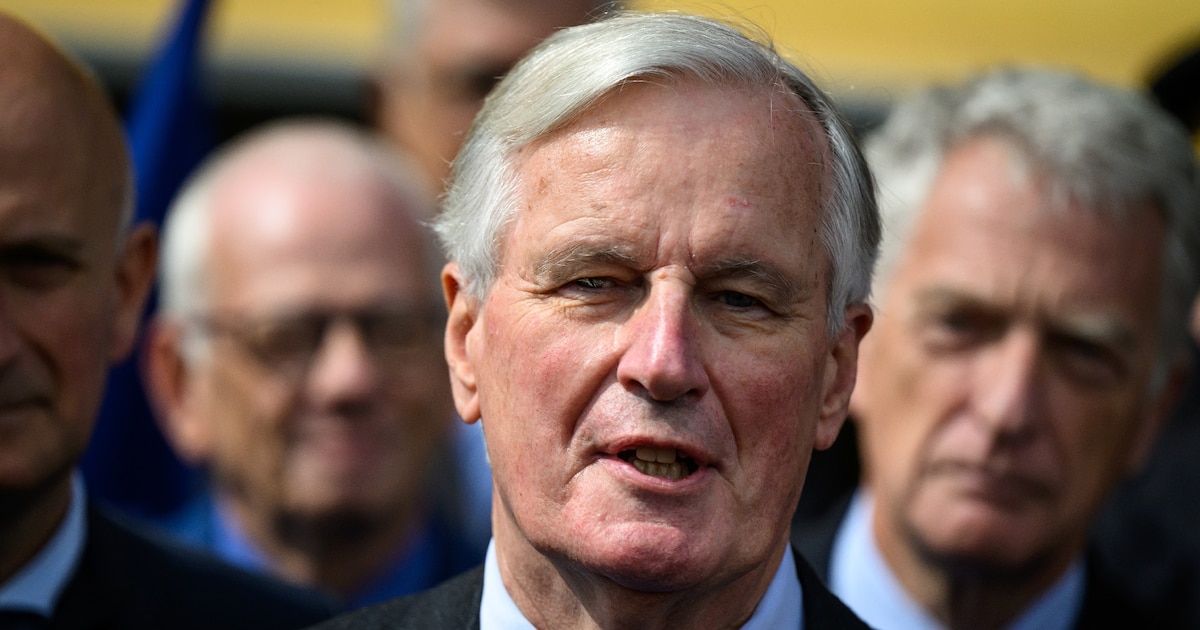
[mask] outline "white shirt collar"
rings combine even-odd
[[[803,595],[790,544],[777,571],[750,619],[742,626],[742,630],[772,630],[791,628],[803,629]],[[483,588],[480,615],[480,630],[533,630],[534,626],[523,615],[512,599],[501,578],[493,539],[489,544],[485,560]]]
[[[86,535],[86,502],[84,486],[80,474],[76,470],[71,476],[71,500],[66,517],[48,542],[35,557],[6,582],[0,586],[0,609],[36,612],[46,617],[51,617],[61,593],[74,573],[82,554]]]
[[[864,621],[871,626],[885,630],[944,630],[943,626],[916,603],[903,588],[883,558],[875,542],[871,526],[874,503],[870,493],[860,489],[853,498],[849,509],[834,539],[830,565],[829,583],[832,591]],[[1082,606],[1084,586],[1084,570],[1082,561],[1076,561],[1061,578],[1011,624],[1006,630],[1068,630],[1073,627]]]

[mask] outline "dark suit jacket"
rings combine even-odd
[[[415,595],[399,598],[341,616],[319,626],[318,630],[409,629],[416,630],[478,630],[483,581],[483,567],[479,566],[429,591]],[[800,555],[796,553],[795,561],[803,592],[804,622],[806,630],[833,630],[867,628],[865,624],[828,591],[809,565]]]
[[[1171,611],[1157,610],[1135,604],[1120,585],[1119,572],[1112,571],[1097,559],[1094,554],[1089,554],[1086,569],[1084,600],[1080,616],[1074,627],[1078,630],[1140,628],[1170,629],[1187,627],[1171,615]],[[849,507],[851,495],[847,494],[831,504],[828,512],[793,522],[792,545],[796,550],[812,560],[814,568],[822,580],[827,580],[832,557],[832,546],[838,529]]]
[[[95,506],[89,506],[87,537],[79,566],[59,599],[50,628],[57,629],[237,629],[300,628],[328,618],[335,611],[331,602],[313,593],[237,570],[207,555],[152,538]]]

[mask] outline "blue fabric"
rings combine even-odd
[[[883,630],[944,630],[943,625],[912,599],[888,566],[876,544],[871,529],[874,500],[868,492],[859,489],[836,536],[832,553],[829,580],[830,589],[867,623]],[[1085,584],[1083,562],[1078,560],[1058,580],[1007,626],[1005,630],[1070,630],[1079,616],[1083,601]]]
[[[136,178],[136,219],[159,224],[180,184],[214,144],[213,117],[200,88],[199,70],[204,29],[211,4],[210,0],[183,0],[174,27],[163,41],[131,104],[126,123]],[[111,373],[93,438],[81,466],[92,495],[136,515],[160,514],[177,506],[194,480],[194,473],[176,459],[155,425],[142,385],[136,351],[132,358],[115,367]]]
[[[74,472],[71,479],[71,498],[66,516],[46,545],[8,580],[0,584],[0,610],[9,610],[33,612],[45,618],[52,618],[59,597],[75,572],[82,555],[86,538],[87,522],[85,488],[79,472]]]
[[[425,522],[415,538],[403,549],[397,551],[395,558],[385,571],[356,592],[349,595],[343,603],[348,610],[428,589],[480,563],[483,559],[483,550],[470,544],[440,514],[436,513]],[[186,544],[209,551],[230,563],[255,572],[266,574],[271,572],[270,561],[244,534],[229,514],[223,512],[207,493],[200,493],[177,512],[157,523],[169,534]]]

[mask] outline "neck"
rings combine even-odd
[[[35,557],[52,537],[64,520],[71,501],[71,480],[69,472],[47,486],[15,492],[0,491],[0,584],[4,583]]]
[[[344,598],[351,596],[391,567],[417,534],[425,514],[424,510],[406,509],[384,515],[348,515],[312,517],[293,513],[276,513],[260,517],[240,503],[232,503],[232,513],[250,541],[266,555],[274,571],[286,580],[330,591]]]
[[[1009,568],[986,566],[966,560],[945,558],[922,548],[914,535],[906,535],[885,524],[877,509],[873,529],[876,543],[888,566],[907,593],[923,608],[951,630],[998,630],[1010,624],[1030,606],[1068,570],[1072,554],[1034,560],[1021,567]]]
[[[792,561],[784,556],[785,544],[769,558],[746,572],[732,576],[717,583],[702,583],[690,588],[661,592],[637,590],[623,586],[611,579],[565,558],[551,559],[541,553],[516,531],[515,525],[494,520],[497,559],[504,586],[527,619],[536,627],[580,629],[637,628],[648,630],[679,627],[738,628],[749,619],[773,579],[781,561]]]

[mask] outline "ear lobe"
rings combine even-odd
[[[465,293],[465,285],[456,262],[450,262],[442,270],[442,284],[448,312],[444,346],[456,408],[463,421],[471,424],[481,418],[476,379],[470,348],[470,339],[478,323],[479,302]]]
[[[116,264],[117,305],[114,321],[113,341],[109,354],[110,362],[115,363],[125,358],[133,349],[141,322],[146,300],[153,282],[157,260],[157,240],[154,228],[147,223],[132,228],[125,241]]]
[[[868,305],[859,303],[847,307],[845,313],[845,325],[833,344],[827,357],[823,391],[814,449],[821,450],[829,448],[837,437],[848,414],[850,399],[856,382],[859,345],[873,323],[873,313]]]
[[[143,375],[148,397],[154,411],[154,416],[164,435],[177,454],[191,465],[205,464],[211,453],[211,439],[206,422],[193,407],[197,375],[194,367],[189,365],[183,356],[184,331],[179,325],[159,320],[152,323],[148,330],[142,356]]]

